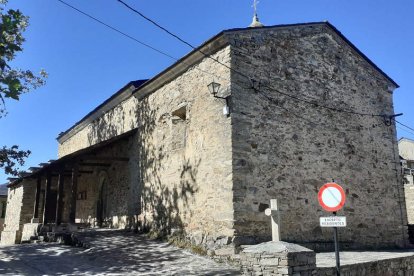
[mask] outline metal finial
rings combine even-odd
[[[254,0],[254,2],[252,6],[254,9],[254,14],[257,14],[257,6],[259,3],[259,1],[258,0]]]
[[[257,14],[257,6],[259,3],[259,1],[258,0],[254,0],[252,7],[254,8],[254,13],[252,22],[249,27],[263,27],[264,25],[260,22],[258,17]]]

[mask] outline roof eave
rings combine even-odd
[[[99,105],[71,127],[69,129],[62,133],[56,138],[59,143],[62,143],[74,135],[80,130],[82,129],[88,124],[100,116],[107,111],[116,106],[116,105],[130,97],[132,92],[138,87],[148,80],[141,80],[139,81],[132,81],[128,83],[109,98]]]
[[[398,88],[400,87],[398,83],[397,83],[389,76],[383,71],[369,58],[361,51],[349,40],[333,25],[330,22],[326,21],[327,22],[322,22],[325,24],[339,36],[354,50],[365,60],[377,71],[383,76],[392,84],[396,87],[394,88]]]
[[[175,78],[184,72],[189,68],[203,59],[210,56],[210,55],[227,46],[229,43],[225,36],[226,31],[222,31],[193,50],[184,56],[149,80],[144,84],[133,91],[133,95],[137,98],[141,99]]]
[[[149,80],[138,86],[130,89],[131,94],[138,98],[143,98],[157,89],[175,78],[192,66],[204,58],[208,57],[213,53],[230,44],[225,35],[233,32],[254,31],[260,31],[264,29],[281,28],[300,26],[323,25],[327,26],[342,39],[365,60],[377,71],[389,81],[396,88],[401,87],[364,54],[351,42],[335,27],[330,23],[326,21],[324,22],[315,22],[266,26],[258,28],[237,28],[225,30],[212,37],[201,45],[193,50],[170,66]],[[66,131],[60,134],[57,138],[60,144],[65,141],[79,130],[83,128],[86,124],[102,114],[97,112],[105,106],[116,102],[112,100],[119,92],[117,93],[92,111]],[[130,88],[133,82],[129,82],[122,90]]]
[[[142,98],[151,93],[180,74],[194,64],[212,53],[229,44],[229,42],[224,35],[236,32],[251,31],[260,31],[265,29],[280,28],[285,28],[297,26],[303,26],[322,25],[327,26],[342,39],[365,60],[377,71],[389,81],[395,88],[399,88],[400,86],[363,53],[334,26],[325,20],[324,22],[315,22],[292,24],[265,26],[258,28],[237,28],[225,30],[221,32],[205,42],[201,45],[193,50],[173,64],[158,74],[141,86],[136,89],[133,93],[134,96],[138,98]]]

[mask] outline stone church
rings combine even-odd
[[[233,251],[235,246],[270,240],[270,219],[263,214],[271,199],[277,198],[280,209],[281,239],[319,250],[329,249],[332,245],[332,230],[319,227],[319,217],[329,215],[318,205],[317,194],[320,187],[333,179],[344,187],[347,198],[345,207],[337,214],[347,216],[348,227],[340,229],[342,248],[378,248],[404,246],[407,241],[407,220],[394,125],[387,123],[387,116],[394,114],[392,95],[398,85],[362,53],[328,22],[224,30],[151,79],[130,82],[57,138],[59,159],[43,164],[9,184],[9,204],[1,243],[15,242],[25,238],[39,223],[53,230],[78,227],[107,227],[149,230],[163,234],[178,233],[192,242],[220,253]]]

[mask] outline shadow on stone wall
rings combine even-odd
[[[129,179],[137,186],[128,192],[134,193],[133,189],[138,189],[134,196],[139,198],[132,198],[133,202],[138,205],[133,208],[136,215],[129,214],[127,221],[127,228],[141,229],[147,231],[151,229],[162,235],[170,234],[172,229],[183,230],[186,226],[182,218],[193,215],[190,206],[193,201],[193,196],[198,190],[196,183],[196,177],[201,160],[193,161],[186,158],[184,154],[185,148],[172,150],[170,145],[171,133],[171,109],[159,119],[158,105],[152,107],[148,97],[139,100],[133,119],[129,119],[130,129],[138,128],[134,143],[136,145],[131,147],[130,158],[139,164],[132,165],[132,170],[137,170],[136,174],[132,173],[136,179]],[[88,134],[88,144],[95,144],[110,139],[125,132],[123,120],[132,116],[123,112],[128,112],[123,106],[118,106],[102,117],[94,121]],[[180,164],[172,164],[174,168],[180,166],[171,177],[171,182],[167,183],[165,179],[166,167],[172,165],[166,162],[180,162]],[[131,200],[130,196],[124,200]]]
[[[144,227],[150,228],[162,235],[166,235],[171,234],[171,230],[176,229],[184,232],[185,225],[183,218],[193,216],[193,210],[189,207],[191,206],[193,195],[199,190],[195,183],[195,177],[197,173],[197,167],[199,163],[193,167],[187,159],[181,167],[180,181],[178,185],[176,183],[172,188],[162,182],[159,177],[159,169],[148,173],[152,174],[153,180],[143,188],[143,197],[142,195],[143,204],[148,210],[153,212],[152,217],[152,221]]]
[[[104,115],[93,121],[90,127],[91,128],[87,136],[89,145],[93,145],[109,139],[121,134],[125,131],[123,125],[124,127],[123,121],[125,117],[124,113],[126,111],[122,105],[118,105],[118,106],[110,110]],[[131,129],[135,128],[134,127],[131,122]],[[120,118],[119,114],[123,114]]]
[[[174,228],[183,232],[186,226],[183,218],[193,215],[192,208],[189,207],[193,202],[193,196],[198,190],[196,182],[196,177],[201,160],[196,161],[194,163],[184,157],[184,152],[171,151],[169,148],[169,139],[171,138],[170,127],[166,121],[160,122],[155,109],[150,106],[147,98],[140,101],[136,117],[138,120],[138,136],[140,182],[141,196],[142,200],[141,205],[141,225],[143,230],[151,230],[161,235],[169,235]],[[172,177],[171,183],[166,183],[166,168],[172,160],[177,160],[182,163],[179,170]],[[175,157],[182,155],[182,160]],[[171,116],[167,115],[168,121]],[[170,158],[174,155],[175,158]]]

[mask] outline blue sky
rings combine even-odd
[[[7,101],[8,116],[0,120],[0,146],[17,144],[32,151],[25,168],[57,157],[57,135],[71,126],[99,104],[131,80],[150,78],[172,64],[172,60],[140,45],[108,29],[65,6],[56,0],[9,0],[9,7],[18,8],[30,17],[30,25],[25,34],[27,40],[22,53],[15,59],[14,66],[38,71],[43,67],[50,75],[46,85],[21,97],[21,101]],[[395,112],[404,114],[399,121],[414,127],[413,91],[414,65],[414,0],[312,0],[261,0],[258,6],[260,20],[266,25],[310,22],[328,20],[375,63],[401,86],[394,94]],[[199,45],[222,30],[249,26],[252,18],[252,0],[160,0],[142,1],[124,0],[129,4],[193,44]],[[169,36],[131,12],[115,0],[64,0],[69,3],[132,36],[178,58],[189,52],[190,48]],[[414,131],[398,128],[398,135],[414,139]],[[0,183],[6,182],[7,176],[0,174]]]

